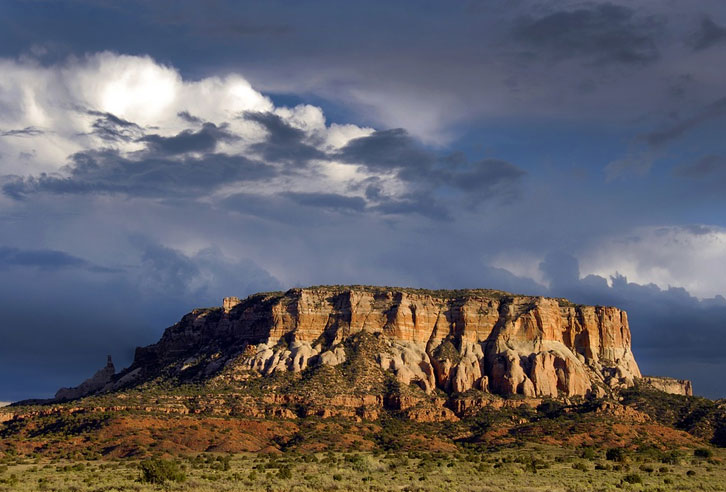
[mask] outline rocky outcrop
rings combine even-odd
[[[55,395],[55,401],[61,401],[72,400],[98,392],[110,384],[115,373],[115,368],[110,354],[107,359],[107,363],[105,367],[96,372],[92,377],[86,380],[77,387],[69,388],[62,388],[57,391]]]
[[[633,385],[640,373],[631,351],[631,336],[626,312],[613,307],[574,305],[562,299],[520,296],[489,290],[439,291],[355,286],[293,289],[284,293],[257,294],[246,299],[225,298],[222,308],[194,310],[168,329],[157,344],[138,349],[132,366],[117,376],[109,387],[113,389],[153,376],[164,368],[177,372],[180,376],[210,377],[230,367],[255,374],[270,375],[280,372],[298,372],[321,365],[335,366],[347,363],[346,341],[357,334],[367,333],[376,336],[383,348],[374,356],[379,368],[392,373],[401,384],[418,384],[427,394],[439,389],[451,394],[465,392],[472,389],[499,394],[519,394],[529,397],[565,397],[603,394],[613,388]]]
[[[689,396],[693,396],[693,390],[691,381],[664,377],[657,377],[647,376],[640,380],[655,389],[671,394]]]

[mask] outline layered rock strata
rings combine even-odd
[[[222,308],[194,310],[168,329],[157,344],[137,349],[134,363],[105,386],[104,390],[119,388],[147,378],[164,368],[178,373],[193,372],[200,377],[211,377],[231,365],[254,374],[269,375],[279,372],[297,372],[320,365],[336,366],[347,362],[345,340],[362,333],[374,334],[382,343],[383,349],[375,355],[376,363],[403,384],[416,384],[428,393],[438,389],[450,394],[474,389],[497,394],[516,394],[532,397],[565,397],[606,394],[608,388],[631,386],[641,373],[631,351],[631,336],[626,312],[613,307],[574,305],[562,299],[510,295],[504,292],[485,290],[439,291],[355,286],[293,289],[283,293],[256,294],[245,299],[225,298]]]

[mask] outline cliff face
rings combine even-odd
[[[687,380],[677,379],[665,377],[656,377],[648,376],[642,378],[642,382],[647,384],[656,389],[667,393],[688,396],[693,396],[693,391],[691,381]]]
[[[375,335],[383,348],[375,356],[375,362],[382,370],[390,370],[402,384],[418,384],[427,394],[437,388],[449,393],[462,393],[472,388],[498,394],[519,394],[531,397],[548,397],[603,394],[610,388],[630,385],[641,375],[631,352],[631,338],[626,312],[612,307],[575,306],[563,300],[509,295],[498,291],[476,290],[444,292],[372,287],[321,287],[290,290],[285,293],[259,294],[246,299],[226,298],[221,308],[195,310],[167,330],[157,344],[137,349],[134,363],[104,389],[113,389],[150,377],[163,368],[182,374],[192,368],[197,377],[211,377],[226,368],[266,375],[286,371],[297,372],[319,365],[335,366],[346,362],[345,340],[362,333]]]

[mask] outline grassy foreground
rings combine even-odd
[[[566,448],[529,444],[519,447],[462,449],[457,452],[437,453],[415,451],[405,452],[332,452],[305,454],[218,454],[208,453],[165,459],[103,461],[73,461],[5,455],[0,466],[0,491],[150,491],[154,490],[235,491],[391,490],[416,491],[458,490],[465,491],[526,491],[687,490],[726,491],[726,452],[721,449],[686,449],[664,452],[653,449],[627,452],[623,449]]]

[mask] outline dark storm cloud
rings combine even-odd
[[[327,159],[326,154],[307,141],[307,136],[305,132],[288,124],[281,117],[270,112],[244,112],[244,119],[260,124],[267,132],[266,139],[262,142],[251,145],[249,150],[260,155],[263,160],[274,162],[283,162],[306,165],[308,161],[315,159]]]
[[[307,228],[333,223],[345,222],[354,214],[359,216],[366,211],[366,203],[364,199],[359,197],[353,197],[332,193],[298,192],[283,192],[272,195],[244,192],[231,195],[220,201],[218,205],[224,209],[263,221],[270,221],[296,228],[300,227]]]
[[[0,270],[12,267],[33,267],[44,270],[73,269],[82,269],[95,272],[106,273],[117,272],[118,270],[98,266],[81,258],[69,254],[61,251],[46,249],[25,250],[11,247],[0,246]]]
[[[697,127],[709,122],[726,116],[726,98],[721,98],[704,107],[700,108],[695,114],[690,117],[680,121],[661,130],[656,131],[643,135],[641,138],[651,146],[658,146],[663,145],[675,140]]]
[[[204,123],[199,131],[185,130],[174,136],[166,137],[155,134],[142,136],[139,140],[147,143],[150,150],[161,154],[172,155],[182,154],[191,152],[202,153],[206,153],[213,152],[219,142],[232,141],[238,139],[234,134],[229,133],[224,125],[218,126],[212,123]]]
[[[610,3],[602,3],[597,5],[555,12],[537,19],[531,18],[522,19],[513,32],[513,36],[534,52],[543,52],[554,59],[564,59],[582,57],[598,64],[616,63],[629,64],[645,64],[653,62],[659,58],[654,34],[659,22],[652,18],[638,18],[634,9]]]
[[[188,157],[169,158],[150,156],[137,160],[122,157],[118,152],[110,150],[80,152],[71,157],[72,163],[66,168],[70,176],[43,174],[37,177],[7,177],[2,189],[6,195],[19,200],[38,192],[61,194],[118,193],[133,196],[171,198],[184,194],[195,196],[208,193],[221,185],[237,181],[257,181],[273,177],[278,173],[272,166],[237,155],[207,154],[200,158]],[[188,147],[193,144],[176,142],[170,146],[180,145]]]
[[[495,193],[503,187],[516,184],[517,181],[526,175],[524,171],[509,162],[495,159],[485,159],[480,161],[469,164],[460,169],[450,170],[446,172],[442,173],[442,180],[448,184],[469,193],[483,194],[490,193]]]
[[[693,50],[698,51],[704,50],[716,45],[726,42],[726,28],[717,24],[708,16],[704,16],[702,19],[698,30],[689,38],[688,43],[692,48]]]
[[[354,139],[348,142],[334,157],[348,163],[365,165],[370,170],[376,172],[395,172],[400,179],[432,188],[443,186],[451,186],[465,193],[479,196],[485,198],[515,186],[526,173],[511,163],[495,159],[486,159],[475,162],[468,162],[462,155],[442,156],[426,149],[402,128],[375,132],[368,136]],[[391,210],[395,209],[406,210],[417,203],[424,204],[430,201],[430,196],[422,200],[405,200],[387,204],[377,208]],[[368,183],[366,193],[370,197],[380,195],[380,185]],[[441,217],[435,208],[425,207],[435,215]]]
[[[446,206],[438,202],[436,198],[430,193],[424,192],[410,193],[398,198],[383,197],[379,198],[377,204],[370,209],[385,215],[418,215],[432,220],[441,221],[451,219],[451,213]]]
[[[131,141],[136,139],[143,135],[143,130],[136,124],[118,117],[110,113],[88,110],[87,114],[97,117],[92,124],[93,129],[92,133],[105,140],[110,141]]]
[[[41,135],[45,133],[44,131],[32,126],[30,126],[20,129],[4,130],[0,130],[0,137],[6,137],[10,136],[14,137],[37,136]]]
[[[335,157],[344,162],[362,164],[373,170],[380,171],[387,171],[407,169],[417,169],[425,171],[435,163],[435,157],[424,149],[402,128],[395,129],[375,131],[371,135],[352,139],[340,151]]]
[[[367,202],[361,197],[353,197],[331,193],[312,193],[288,192],[283,194],[294,202],[300,205],[330,209],[342,211],[351,211],[360,212],[364,210]]]
[[[0,268],[0,309],[3,313],[3,322],[0,326],[0,371],[3,375],[2,399],[13,400],[32,397],[50,397],[59,387],[77,385],[103,365],[107,354],[113,354],[117,369],[130,364],[135,347],[156,342],[164,329],[194,307],[220,305],[224,296],[234,295],[242,297],[258,291],[278,290],[280,283],[267,272],[249,260],[227,258],[214,248],[207,248],[191,256],[139,236],[133,241],[137,259],[115,275],[99,275],[88,272],[90,261],[55,251],[31,251],[2,248],[0,258],[14,263],[11,269]]]

